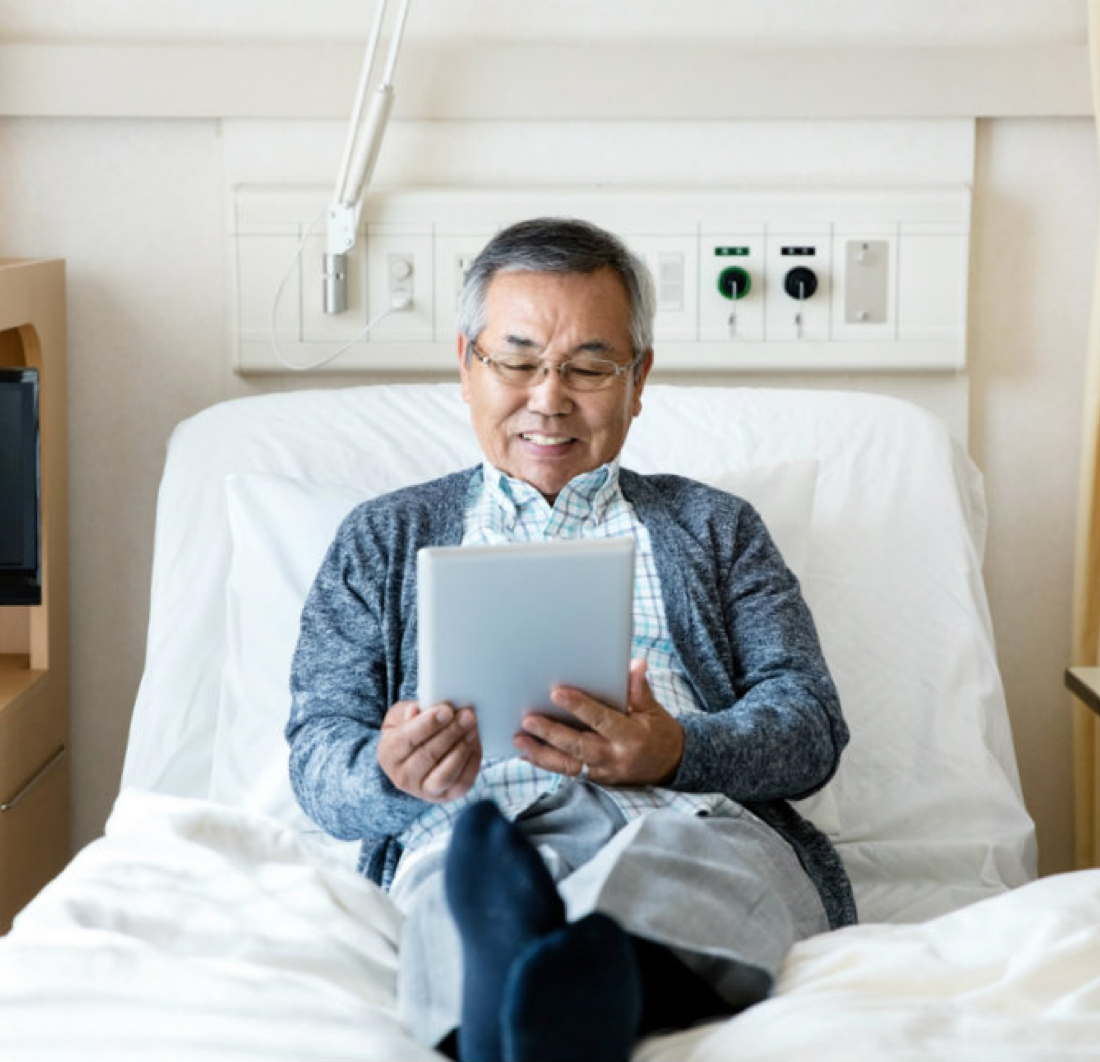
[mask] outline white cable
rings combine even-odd
[[[394,312],[406,309],[412,304],[408,296],[399,300],[367,323],[362,330],[334,351],[326,354],[315,360],[304,364],[293,362],[287,358],[279,345],[277,331],[277,313],[287,284],[294,272],[300,265],[305,245],[317,223],[324,217],[327,211],[322,211],[315,216],[306,227],[286,271],[278,284],[272,303],[270,333],[272,348],[276,358],[283,367],[295,372],[311,371],[328,364],[344,353],[368,334],[383,320]]]

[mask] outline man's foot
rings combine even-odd
[[[445,872],[446,895],[463,943],[464,971],[462,1023],[458,1032],[458,1057],[466,1062],[495,1062],[503,1057],[501,1041],[501,1010],[505,981],[516,957],[536,941],[564,925],[565,908],[545,864],[518,827],[504,818],[493,801],[481,801],[466,809],[457,820],[447,856]]]
[[[766,973],[746,964],[740,964],[744,1001],[733,1003],[717,994],[708,982],[688,966],[666,946],[631,935],[642,996],[642,1021],[638,1036],[644,1036],[656,1031],[685,1029],[704,1021],[726,1017],[768,996],[772,981]]]
[[[503,1056],[505,1062],[627,1062],[637,1038],[640,1016],[641,990],[633,947],[627,933],[611,918],[597,911],[531,944],[512,966],[507,982],[501,1016]]]

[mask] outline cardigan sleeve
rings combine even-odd
[[[377,762],[377,748],[384,714],[399,700],[416,700],[417,678],[416,565],[418,548],[428,545],[453,545],[461,541],[464,502],[474,469],[467,469],[430,482],[403,488],[360,505],[343,521],[319,571],[304,606],[291,673],[291,710],[285,733],[290,746],[290,778],[293,791],[306,814],[338,839],[362,839],[365,863],[376,870],[397,836],[430,805],[396,788]]]
[[[394,685],[390,661],[400,654],[401,631],[394,625],[387,576],[380,543],[369,535],[354,513],[340,530],[323,563],[304,606],[291,675],[291,711],[285,734],[290,745],[290,777],[293,790],[304,811],[328,833],[345,840],[377,840],[400,833],[426,806],[424,802],[397,789],[381,769],[376,756],[384,713],[407,692]]]
[[[812,617],[795,576],[788,569],[758,513],[746,502],[695,483],[678,494],[675,505],[646,506],[667,614],[677,652],[704,712],[679,717],[685,733],[684,755],[671,787],[687,792],[721,792],[741,803],[804,798],[822,787],[835,772],[848,737],[839,698],[824,659]]]

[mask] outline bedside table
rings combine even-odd
[[[1065,683],[1068,689],[1085,705],[1100,716],[1100,667],[1074,667],[1066,669],[1065,676]]]

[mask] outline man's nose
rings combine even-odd
[[[565,386],[560,373],[554,366],[544,365],[541,370],[541,377],[528,391],[528,408],[544,415],[556,415],[569,412],[572,408],[573,400],[569,389]]]

